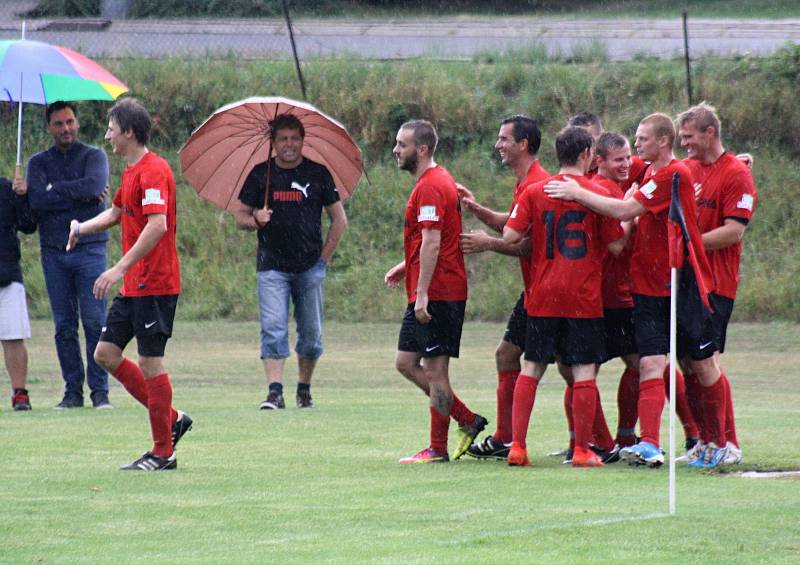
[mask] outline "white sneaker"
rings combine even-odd
[[[705,445],[702,441],[698,441],[691,449],[687,450],[685,454],[675,459],[676,462],[684,462],[691,463],[701,457],[705,449]]]
[[[743,460],[743,456],[741,448],[737,446],[731,442],[727,442],[726,446],[727,450],[727,453],[723,460],[723,464],[740,464]]]

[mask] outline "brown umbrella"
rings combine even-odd
[[[348,197],[354,190],[363,172],[363,164],[359,148],[341,124],[309,104],[281,97],[252,97],[225,106],[217,110],[199,127],[195,130],[179,152],[182,174],[202,198],[223,209],[233,211],[238,205],[238,195],[248,174],[256,164],[266,161],[271,152],[269,121],[282,114],[292,114],[303,123],[305,134],[302,155],[327,167],[331,173],[342,199]]]

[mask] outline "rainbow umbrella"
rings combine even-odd
[[[19,102],[17,166],[21,166],[22,103],[47,104],[57,101],[94,100],[113,100],[128,90],[127,86],[99,65],[81,54],[66,48],[23,38],[19,40],[0,40],[0,94],[10,102]]]

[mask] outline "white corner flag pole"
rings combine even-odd
[[[669,445],[668,449],[669,467],[669,514],[673,516],[676,512],[676,487],[675,464],[675,445],[676,395],[677,341],[677,305],[678,283],[677,269],[673,267],[671,271],[670,321],[670,347],[669,370]]]

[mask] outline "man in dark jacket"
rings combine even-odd
[[[79,125],[74,104],[66,102],[55,102],[46,108],[47,127],[55,142],[52,147],[33,156],[28,163],[26,179],[18,178],[14,181],[15,190],[28,184],[30,207],[38,216],[42,265],[55,327],[55,344],[65,386],[63,400],[55,407],[61,409],[80,407],[84,405],[83,388],[84,380],[88,381],[94,408],[111,408],[108,398],[108,375],[94,360],[93,355],[105,320],[106,300],[94,298],[92,291],[93,283],[106,269],[106,247],[108,235],[104,232],[82,238],[76,249],[69,253],[65,252],[71,219],[85,221],[106,209],[105,197],[108,181],[108,159],[103,149],[83,144],[76,139]],[[86,371],[83,362],[78,331],[79,315],[82,321],[86,344]]]
[[[11,181],[0,177],[0,335],[6,368],[10,378],[13,391],[11,403],[14,410],[31,410],[31,404],[26,386],[28,357],[24,339],[29,338],[31,334],[26,302],[26,297],[20,265],[20,243],[16,232],[33,233],[36,228],[36,223],[29,207],[24,189],[12,191]]]

